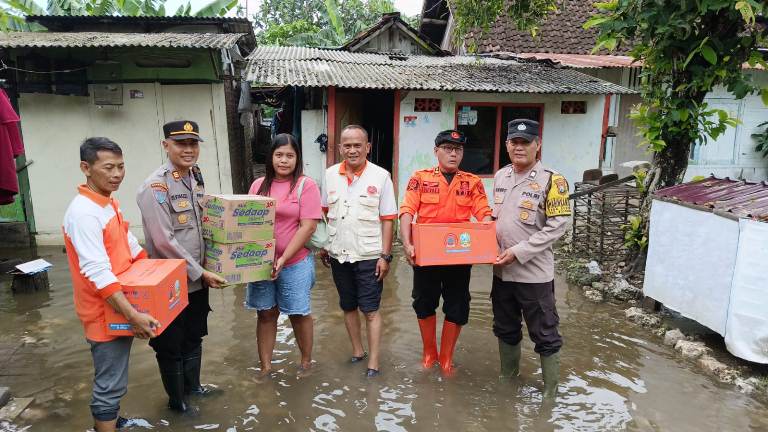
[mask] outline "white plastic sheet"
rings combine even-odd
[[[730,303],[725,336],[726,348],[735,356],[754,362],[768,364],[768,282],[768,273],[768,224],[749,220],[741,220],[739,224],[740,232],[736,263],[732,286]]]
[[[724,336],[725,335],[728,309],[739,235],[739,226],[737,221],[721,217],[714,214],[662,201],[655,200],[651,209],[649,236],[649,247],[643,293]]]

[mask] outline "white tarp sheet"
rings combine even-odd
[[[649,235],[649,247],[643,293],[687,317],[692,319],[725,336],[728,308],[739,235],[739,222],[709,213],[654,199],[651,211]]]
[[[768,224],[744,219],[739,222],[740,233],[736,263],[731,292],[731,296],[725,338],[727,348],[732,354],[750,361],[764,364],[768,363],[768,286],[766,272],[768,260]]]

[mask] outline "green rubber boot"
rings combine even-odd
[[[557,388],[559,379],[560,359],[560,353],[558,352],[549,356],[540,356],[543,380],[544,382],[544,399],[554,399],[557,393]]]
[[[507,344],[500,339],[498,340],[500,360],[500,371],[499,380],[503,381],[515,377],[519,376],[521,353],[521,342],[515,345]]]

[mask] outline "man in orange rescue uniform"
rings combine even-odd
[[[449,374],[453,371],[452,360],[454,350],[461,328],[468,320],[470,299],[469,288],[471,265],[415,266],[415,248],[412,242],[411,225],[416,215],[416,223],[466,223],[473,216],[480,221],[491,221],[491,210],[480,178],[473,174],[459,170],[467,137],[457,130],[446,130],[436,135],[434,152],[439,166],[418,171],[409,179],[403,203],[400,208],[400,231],[406,258],[413,267],[414,276],[412,296],[414,309],[417,315],[423,344],[422,366],[430,369],[438,359],[444,374]],[[442,331],[440,353],[438,358],[436,336],[436,311],[442,294],[445,319]]]
[[[119,188],[125,174],[124,163],[121,147],[106,137],[87,138],[80,148],[80,168],[86,178],[86,184],[78,186],[78,195],[73,199],[64,216],[63,229],[73,288],[75,309],[84,327],[86,339],[90,346],[94,368],[93,392],[90,406],[96,432],[112,431],[125,425],[126,420],[118,416],[120,399],[127,393],[129,359],[133,336],[111,336],[106,333],[105,309],[112,306],[127,319],[135,336],[142,339],[154,337],[160,323],[150,315],[139,312],[129,303],[116,276],[130,267],[132,263],[148,256],[128,229],[129,223],[124,220],[118,202],[110,195]]]

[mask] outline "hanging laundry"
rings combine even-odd
[[[19,191],[16,170],[15,158],[24,153],[23,141],[22,142],[18,124],[20,120],[13,108],[7,95],[4,90],[0,89],[0,205],[14,203],[14,197]]]

